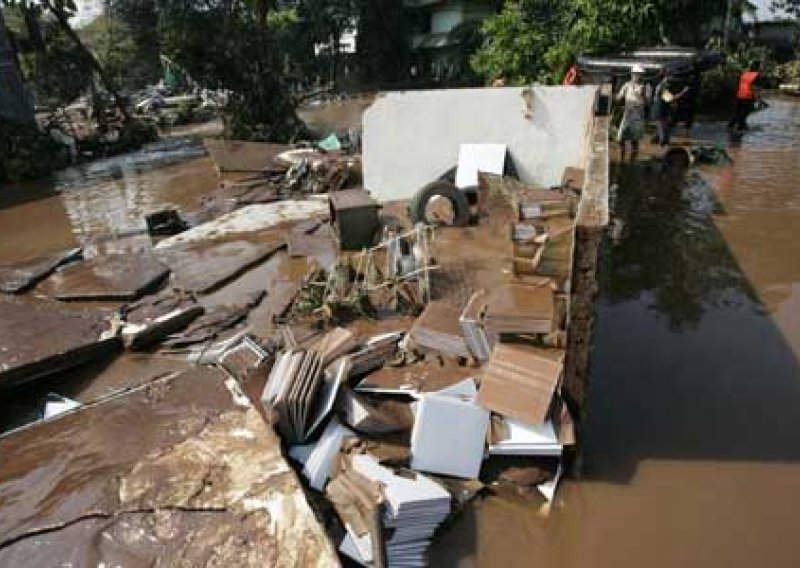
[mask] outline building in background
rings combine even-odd
[[[75,0],[75,4],[77,9],[75,16],[71,19],[71,23],[75,28],[80,28],[90,23],[99,16],[103,14],[105,6],[107,0]]]
[[[462,73],[464,50],[472,52],[468,44],[477,40],[477,32],[484,19],[496,13],[501,3],[490,0],[403,0],[409,23],[411,48],[414,54],[414,73],[421,77],[429,77],[438,81],[447,81]]]

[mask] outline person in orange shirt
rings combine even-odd
[[[752,61],[749,66],[748,70],[741,74],[738,85],[735,104],[735,112],[728,124],[728,128],[740,130],[748,130],[747,118],[756,108],[757,103],[760,101],[760,94],[762,82],[760,72],[760,61]]]

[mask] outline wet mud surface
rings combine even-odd
[[[277,438],[235,385],[228,384],[222,371],[196,368],[175,377],[156,381],[97,405],[85,407],[57,419],[33,425],[0,440],[0,451],[6,461],[0,473],[0,505],[5,513],[0,520],[0,566],[49,565],[55,557],[78,566],[101,565],[148,566],[201,565],[330,566],[336,556],[309,509],[296,478],[283,459]]]

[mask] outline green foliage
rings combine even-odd
[[[795,18],[800,18],[800,0],[772,0],[770,4],[771,9],[778,12],[784,12]]]
[[[486,20],[482,29],[485,39],[483,46],[472,58],[472,65],[476,73],[488,80],[498,77],[504,77],[509,83],[523,83],[535,81],[547,73],[546,54],[557,41],[557,33],[562,15],[562,3],[558,0],[508,0],[499,14]]]
[[[728,61],[723,65],[702,74],[702,86],[698,106],[699,112],[717,114],[721,116],[730,114],[733,110],[735,95],[740,75],[745,68],[734,61]]]
[[[39,105],[54,106],[70,102],[83,93],[93,80],[93,73],[85,52],[71,40],[55,20],[45,14],[40,6],[30,6],[27,13],[23,12],[20,5],[14,5],[4,9],[8,17],[7,24],[21,49],[19,56],[20,66],[27,85]]]
[[[388,84],[405,79],[411,62],[411,47],[408,42],[407,25],[403,4],[395,0],[358,0],[357,5],[358,36],[357,41],[357,61],[362,81],[368,84]]]
[[[795,60],[779,65],[774,72],[781,82],[793,84],[797,84],[800,83],[800,60]]]
[[[481,48],[472,59],[473,69],[486,80],[502,75],[512,83],[545,82],[558,82],[577,55],[617,52],[669,41],[675,44],[695,44],[702,41],[699,23],[706,22],[714,16],[724,15],[728,0],[708,0],[701,2],[694,0],[506,0],[502,12],[486,20],[483,27],[484,40]]]
[[[0,117],[0,180],[7,181],[19,181],[40,178],[66,166],[69,158],[68,150],[50,136],[41,132],[34,124],[19,124],[4,120]]]
[[[296,115],[289,93],[285,75],[286,51],[282,48],[281,35],[288,24],[286,15],[270,12],[268,2],[232,3],[224,1],[209,0],[204,2],[166,4],[161,12],[159,32],[162,49],[167,56],[185,69],[195,81],[207,88],[228,90],[230,95],[226,116],[227,136],[259,140],[288,141],[302,132],[302,124]]]
[[[118,86],[128,89],[137,89],[157,81],[161,72],[159,56],[159,44],[157,32],[157,17],[153,3],[126,0],[111,4],[111,12],[105,14],[79,30],[79,34],[85,45],[94,52],[99,62],[114,79]],[[148,6],[152,7],[152,13],[145,10]]]

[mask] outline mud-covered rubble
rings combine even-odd
[[[277,439],[239,389],[222,371],[198,368],[172,378],[158,380],[111,399],[29,427],[0,439],[4,465],[0,470],[0,500],[4,512],[0,521],[0,565],[50,565],[53,560],[78,566],[103,564],[133,566],[215,565],[238,566],[330,566],[338,564],[335,553],[308,506],[295,476],[284,460]]]
[[[364,565],[423,565],[429,541],[466,502],[485,492],[517,492],[540,504],[551,502],[577,439],[563,384],[576,206],[581,194],[567,183],[560,189],[531,188],[509,178],[482,175],[473,223],[465,227],[411,226],[404,202],[377,207],[363,190],[341,191],[333,196],[313,194],[340,190],[342,155],[247,145],[249,164],[242,165],[213,144],[218,170],[255,173],[251,180],[224,180],[217,194],[197,205],[201,222],[171,237],[154,238],[152,249],[98,254],[56,269],[24,296],[0,300],[0,309],[14,313],[19,326],[42,336],[20,347],[3,337],[1,358],[17,350],[27,355],[2,364],[8,384],[42,377],[89,360],[72,356],[99,343],[154,362],[178,361],[190,370],[119,387],[98,397],[75,396],[82,406],[0,438],[6,465],[0,467],[0,504],[18,512],[0,524],[0,560],[45,559],[47,554],[81,565],[89,561],[205,565],[335,566],[338,553]],[[311,502],[321,504],[328,537],[310,510],[284,454],[306,481]],[[29,481],[32,472],[53,467],[60,460],[67,464],[63,472]],[[68,323],[77,331],[51,340],[42,330],[58,335]],[[42,499],[23,501],[21,491],[42,495]],[[87,465],[84,457],[93,451],[103,458]],[[43,302],[42,295],[72,303]]]
[[[50,301],[21,301],[5,298],[0,294],[0,384],[0,390],[66,370],[97,358],[120,348],[116,330],[110,321],[108,313],[98,309],[71,309]]]
[[[0,293],[15,294],[26,292],[55,271],[59,267],[81,257],[82,253],[82,248],[76,248],[36,258],[10,266],[0,266]]]

